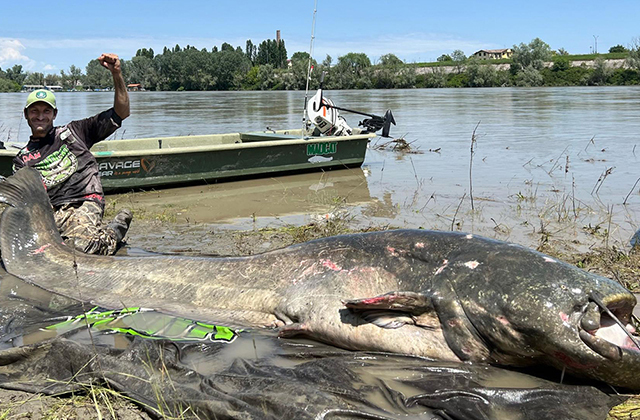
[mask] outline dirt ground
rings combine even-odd
[[[149,415],[124,398],[117,396],[109,396],[105,393],[99,396],[91,395],[69,396],[54,397],[1,389],[0,394],[0,419],[32,419],[36,420],[45,419],[95,419],[99,418],[107,420],[112,419],[128,420],[151,419]]]
[[[223,230],[214,225],[198,224],[181,224],[157,220],[139,220],[134,223],[128,236],[128,246],[120,251],[121,254],[138,255],[148,252],[223,255],[250,255],[313,239],[353,231],[347,218],[337,218],[299,226],[290,226],[276,229],[248,230]],[[0,389],[0,419],[85,419],[90,418],[113,419],[150,419],[149,414],[122,396],[113,393],[106,389],[95,391],[90,390],[84,395],[66,395],[58,397],[45,396]],[[640,252],[635,250],[593,249],[586,253],[570,252],[572,246],[556,236],[553,241],[541,244],[539,250],[562,259],[585,269],[616,279],[635,292],[640,292],[637,274],[640,270]],[[635,397],[611,411],[609,419],[640,419],[640,397]],[[389,228],[384,226],[372,230]]]

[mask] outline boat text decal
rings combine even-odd
[[[148,174],[155,166],[155,162],[143,158],[138,160],[110,161],[99,163],[100,177],[121,176],[127,176],[140,173],[141,169]]]
[[[337,151],[337,142],[332,142],[328,143],[317,143],[307,144],[307,156],[318,155],[324,155],[335,154]]]

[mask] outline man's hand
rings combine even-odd
[[[121,64],[118,55],[109,53],[103,53],[98,59],[99,63],[106,68],[113,74],[121,73]]]

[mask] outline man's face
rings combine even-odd
[[[53,126],[53,122],[57,114],[57,110],[55,110],[48,104],[40,102],[35,103],[25,110],[25,116],[32,131],[32,137],[37,138],[45,137]]]

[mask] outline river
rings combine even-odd
[[[344,91],[325,92],[338,106],[382,115],[387,108],[392,110],[398,125],[392,128],[392,136],[410,142],[413,154],[377,148],[391,139],[374,138],[362,169],[209,185],[114,197],[119,204],[126,200],[133,207],[179,210],[178,221],[210,223],[237,228],[287,223],[305,223],[312,219],[335,217],[339,203],[347,203],[343,210],[354,216],[359,223],[469,231],[533,246],[556,235],[577,241],[580,246],[589,247],[600,244],[626,246],[639,224],[640,204],[638,160],[640,153],[640,87],[560,87],[548,88],[429,89]],[[147,137],[295,128],[301,126],[304,92],[131,92],[131,116],[115,134],[115,139]],[[57,93],[59,108],[56,124],[91,115],[109,107],[114,98],[110,92]],[[27,142],[29,131],[21,112],[27,94],[0,94],[0,141],[19,144]],[[360,116],[342,112],[352,127],[358,124]],[[470,152],[475,129],[474,156]]]

